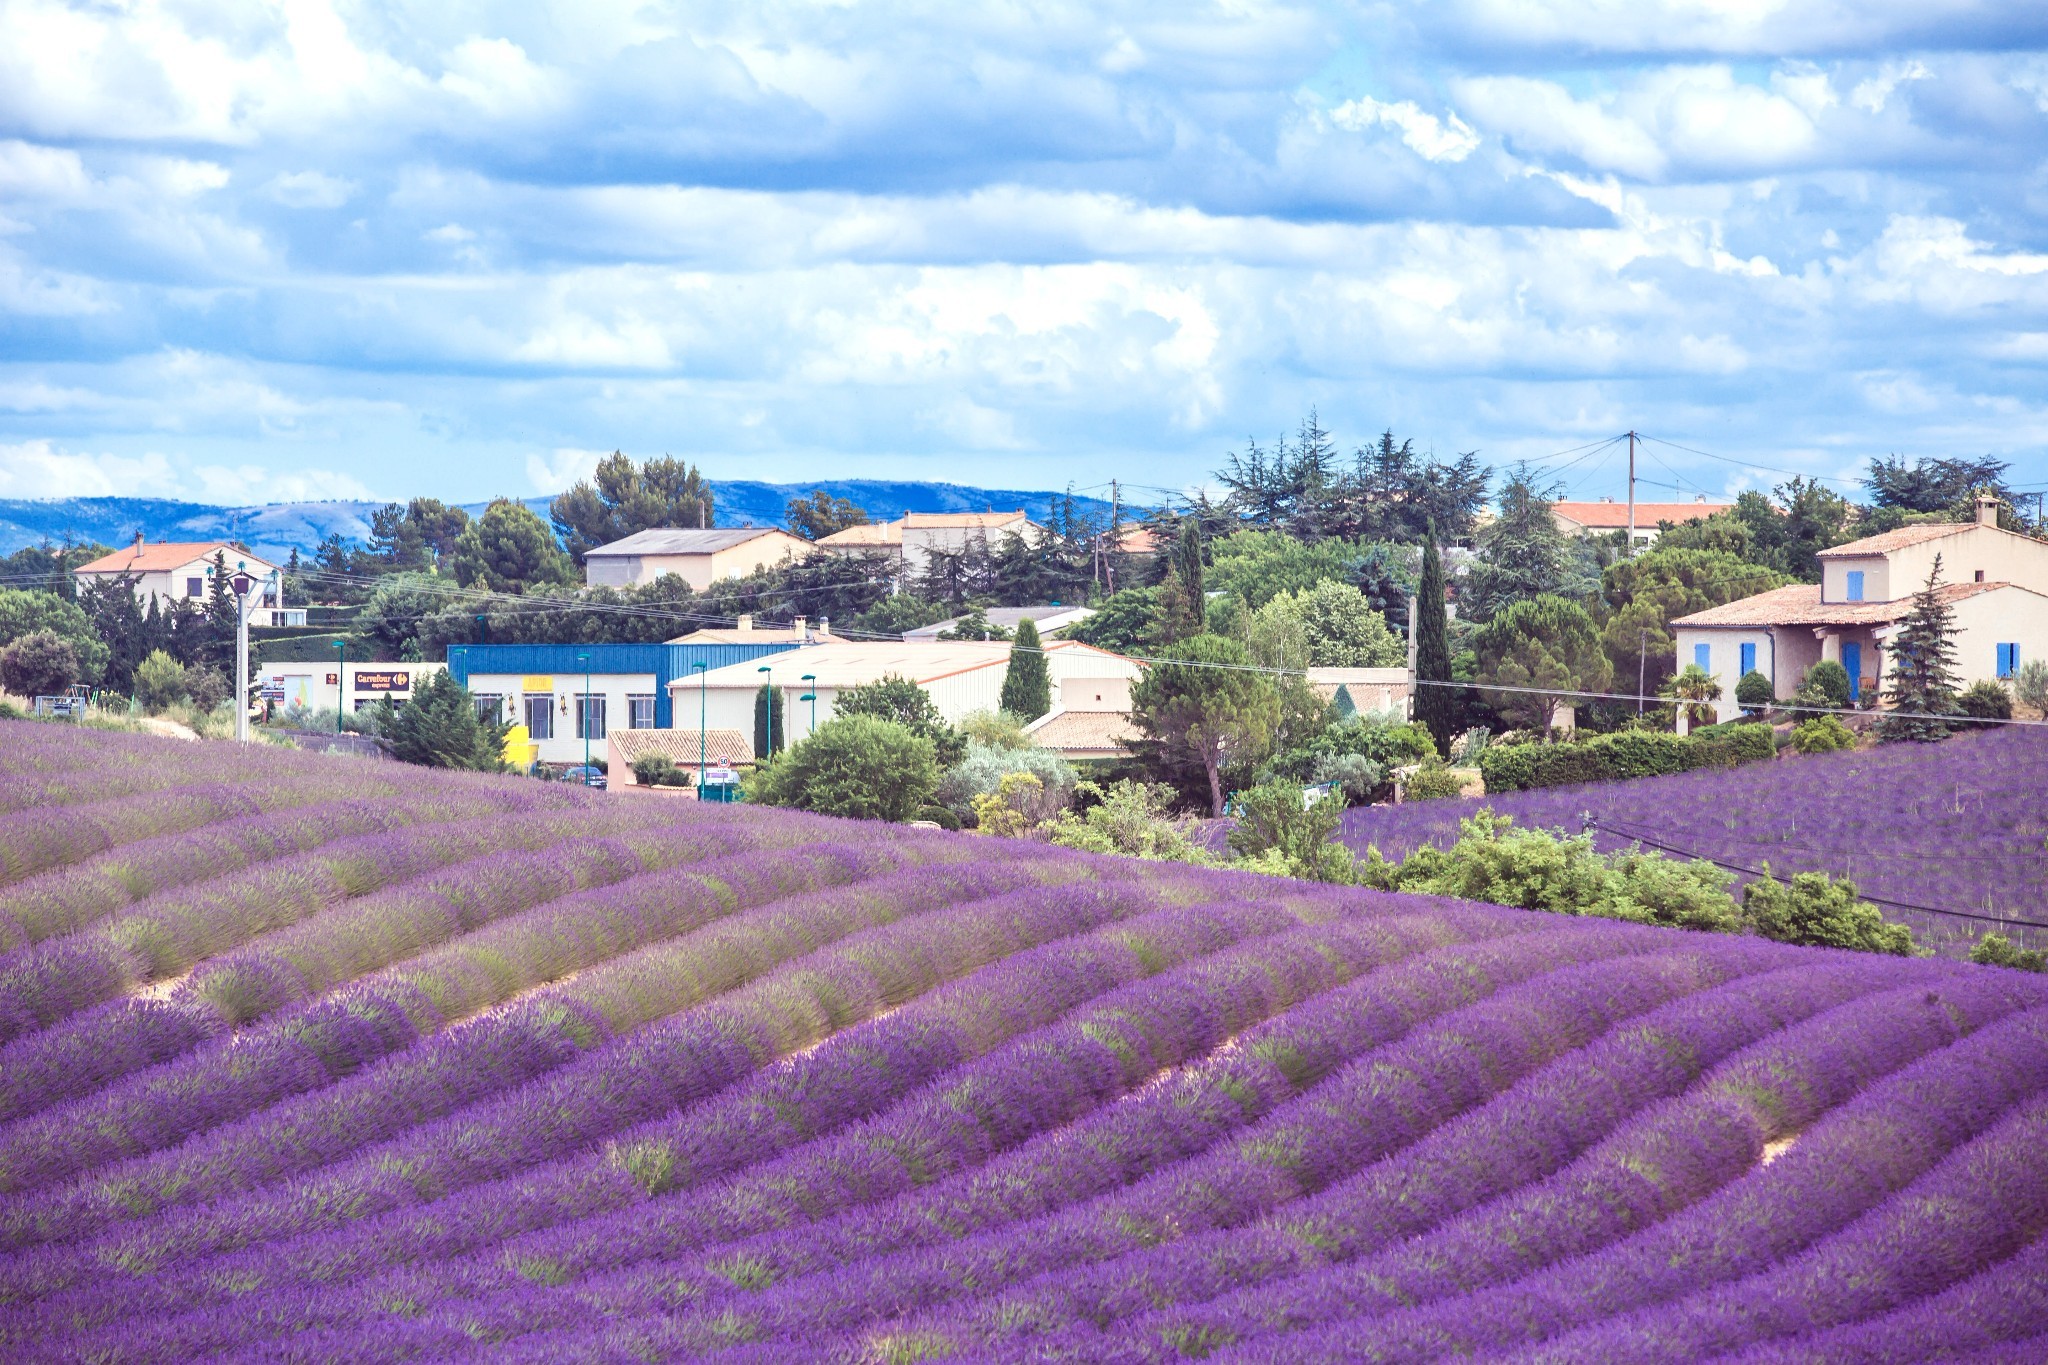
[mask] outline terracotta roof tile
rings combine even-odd
[[[1127,713],[1119,711],[1054,711],[1026,729],[1038,745],[1071,754],[1104,754],[1128,752],[1128,745],[1142,734]]]
[[[1977,529],[1977,523],[1927,523],[1906,526],[1820,551],[1820,558],[1856,558],[1882,554]]]
[[[1562,501],[1551,504],[1554,514],[1583,526],[1605,529],[1625,529],[1628,524],[1628,504],[1617,501]],[[1701,502],[1659,503],[1638,501],[1635,505],[1637,530],[1654,529],[1661,520],[1679,523],[1701,520],[1715,513],[1731,510],[1734,504]]]
[[[1888,602],[1822,603],[1818,584],[1793,584],[1679,618],[1671,623],[1681,627],[1737,627],[1742,626],[1883,624],[1901,619],[1913,609],[1911,595]],[[2014,586],[2000,582],[1946,584],[1936,590],[1943,603],[1953,603],[1986,592]]]
[[[260,564],[264,570],[274,567],[270,562],[238,550],[225,541],[183,543],[167,542],[124,547],[79,567],[76,573],[143,573],[175,570],[201,559],[209,559],[217,552],[224,551],[232,558]]]
[[[609,732],[608,739],[626,765],[647,754],[665,754],[680,766],[695,767],[699,758],[699,730],[693,729],[614,729]],[[753,766],[754,758],[751,736],[732,729],[710,729],[703,732],[705,760],[713,766]]]
[[[900,545],[902,541],[902,525],[899,521],[852,526],[822,538],[816,543],[821,546],[835,548],[880,548]]]

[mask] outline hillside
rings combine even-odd
[[[1519,826],[1581,831],[1592,821],[1597,849],[1610,853],[1639,841],[1679,856],[1709,858],[1732,870],[1769,868],[1781,878],[1804,870],[1851,876],[1865,896],[1883,899],[1886,917],[1910,924],[1919,943],[1945,951],[1964,953],[1985,930],[1998,931],[2025,947],[2048,948],[2048,920],[2042,889],[2048,878],[2048,730],[2007,727],[1931,745],[1904,744],[1659,777],[1346,811],[1338,837],[1361,856],[1371,846],[1397,861],[1428,841],[1442,848],[1458,838],[1458,821],[1485,807],[1512,816]]]
[[[1087,855],[1022,844],[273,750],[178,743],[19,722],[0,724],[0,1300],[0,1348],[9,1360],[430,1359],[901,1359],[1420,1358],[1516,1348],[1541,1359],[1692,1359],[1726,1350],[1911,1360],[1923,1346],[1993,1345],[2039,1331],[2021,1289],[2047,1272],[2048,978],[1939,960],[1872,957]]]
[[[0,555],[45,541],[125,544],[139,529],[152,540],[243,539],[258,551],[281,555],[294,548],[307,555],[330,533],[361,541],[369,538],[369,514],[382,504],[370,501],[293,502],[231,507],[141,498],[79,498],[50,500],[0,500]],[[930,481],[838,480],[793,485],[741,480],[712,480],[718,526],[782,526],[788,501],[818,489],[853,502],[878,520],[890,520],[907,513],[1020,508],[1041,521],[1064,493],[985,489]],[[1076,496],[1077,511],[1106,517],[1108,502]],[[524,500],[546,519],[551,497]],[[481,513],[486,503],[466,504],[472,514]]]

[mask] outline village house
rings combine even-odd
[[[1570,536],[1626,531],[1630,523],[1630,508],[1626,502],[1607,497],[1589,501],[1559,501],[1551,504],[1551,516],[1559,531]],[[1633,509],[1635,532],[1632,543],[1639,547],[1653,544],[1660,533],[1659,522],[1677,525],[1704,519],[1716,513],[1731,510],[1734,504],[1709,502],[1705,494],[1698,494],[1692,502],[1636,502]]]
[[[645,586],[665,574],[678,574],[694,592],[704,592],[719,580],[743,577],[755,570],[811,554],[812,544],[776,528],[658,529],[645,530],[590,550],[584,559],[587,586]]]
[[[993,549],[1002,536],[1012,532],[1029,537],[1043,529],[1019,512],[909,513],[895,522],[851,527],[821,539],[816,547],[832,553],[888,552],[898,557],[900,573],[909,579],[924,574],[935,556],[958,554],[979,543]]]
[[[1718,720],[1737,716],[1736,681],[1751,670],[1764,673],[1781,701],[1795,692],[1810,667],[1823,659],[1840,662],[1849,674],[1852,697],[1869,705],[1887,684],[1886,647],[1940,557],[1940,597],[1954,612],[1957,683],[2011,679],[2024,659],[2048,656],[2048,544],[1998,527],[1996,499],[1979,498],[1975,522],[1914,524],[1820,552],[1822,583],[1789,585],[1674,620],[1678,667],[1696,663],[1721,683]]]
[[[147,543],[139,532],[132,544],[87,563],[73,572],[80,586],[129,576],[138,601],[145,605],[154,597],[163,611],[182,601],[190,601],[195,609],[204,609],[212,592],[210,580],[218,558],[230,575],[245,575],[257,581],[252,591],[261,595],[249,617],[251,627],[264,628],[306,625],[306,609],[284,606],[280,566],[225,541]]]

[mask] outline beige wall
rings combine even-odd
[[[777,564],[788,556],[802,557],[812,551],[810,543],[781,531],[772,531],[735,546],[708,554],[621,556],[590,557],[586,562],[586,582],[593,586],[643,586],[668,573],[680,575],[694,591],[704,591],[718,580],[745,576],[756,569]]]
[[[1962,686],[1996,677],[1998,643],[2018,643],[2021,661],[2048,658],[2048,596],[2016,587],[1980,594],[1955,605],[1957,675]]]
[[[1954,534],[1880,555],[1823,559],[1823,602],[1847,602],[1847,574],[1854,569],[1865,573],[1864,596],[1865,601],[1890,601],[1909,596],[1923,586],[1938,554],[1942,560],[1941,582],[1948,584],[1973,582],[1980,570],[1984,581],[2016,583],[2048,594],[2048,544],[1990,527],[1970,526]]]
[[[1882,554],[1849,558],[1826,559],[1821,561],[1823,574],[1822,602],[1833,604],[1850,601],[1848,590],[1848,575],[1859,570],[1864,576],[1862,601],[1885,602],[1893,600],[1891,560]]]
[[[173,571],[144,573],[135,577],[136,599],[146,604],[153,594],[165,605],[187,599],[203,606],[210,596],[208,571],[212,566],[211,555],[195,559]],[[277,567],[256,557],[229,551],[227,561],[230,572],[240,563],[248,572],[260,581]],[[76,575],[82,586],[103,577],[110,578],[115,575]],[[197,593],[188,591],[192,579],[200,580]]]

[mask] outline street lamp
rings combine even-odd
[[[757,672],[768,675],[764,686],[766,693],[764,710],[766,737],[766,752],[763,756],[764,760],[772,758],[774,752],[773,743],[773,709],[774,697],[772,687],[772,666],[764,665],[757,668]]]
[[[338,736],[342,731],[342,714],[345,704],[345,683],[346,641],[344,637],[334,640],[334,646],[338,651],[337,678],[337,711],[336,732]]]
[[[587,786],[590,781],[591,697],[591,675],[589,667],[589,654],[580,652],[576,657],[578,661],[585,664],[586,676],[586,688],[581,700],[580,726],[584,743],[584,771],[582,775],[583,783]]]
[[[815,674],[808,674],[801,675],[801,681],[812,685],[809,691],[798,699],[802,701],[807,701],[811,702],[810,727],[809,735],[814,735],[817,729],[816,706],[817,701],[815,683]]]
[[[700,685],[700,758],[697,791],[698,800],[703,800],[706,771],[706,674],[708,667],[707,662],[699,661],[691,665],[693,671],[698,672]]]

